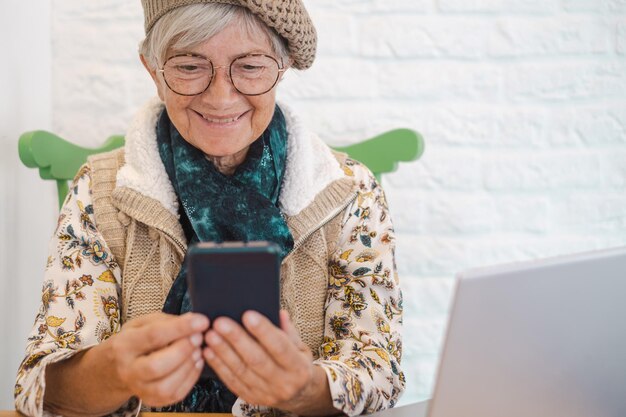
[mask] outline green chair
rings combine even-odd
[[[109,151],[124,145],[124,137],[120,135],[111,136],[101,147],[93,149],[81,147],[71,143],[47,131],[31,131],[21,135],[18,142],[18,150],[20,159],[25,166],[31,168],[38,168],[42,179],[56,181],[59,205],[61,207],[69,190],[68,184],[74,177],[81,165],[85,163],[89,155]],[[397,129],[349,146],[335,148],[336,150],[347,153],[350,157],[363,163],[370,169],[379,181],[382,174],[395,171],[399,162],[408,162],[416,160],[420,157],[424,149],[423,137],[415,131],[407,129]]]

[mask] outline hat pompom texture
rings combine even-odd
[[[142,0],[144,11],[144,18],[145,34],[149,32],[156,22],[160,18],[168,12],[176,8],[193,4],[212,3],[229,4],[246,8],[262,20],[266,24],[287,40],[290,56],[294,61],[293,67],[303,70],[311,67],[315,58],[317,43],[317,34],[312,21],[301,0]]]

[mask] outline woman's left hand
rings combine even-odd
[[[281,328],[277,328],[265,316],[253,311],[248,311],[242,316],[243,327],[229,318],[223,317],[216,319],[211,329],[204,335],[207,346],[203,352],[204,357],[226,386],[235,394],[250,404],[267,406],[301,414],[327,414],[338,412],[333,407],[325,371],[318,366],[314,366],[312,352],[300,338],[286,311],[280,311]]]

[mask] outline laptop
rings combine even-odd
[[[626,248],[616,248],[533,261],[470,270],[457,274],[457,285],[433,397],[428,403],[428,411],[423,403],[380,412],[379,417],[519,417],[626,417]]]

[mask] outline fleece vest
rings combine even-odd
[[[91,156],[88,162],[91,168],[93,206],[96,225],[122,270],[121,299],[122,323],[152,312],[161,311],[166,297],[179,271],[187,249],[187,242],[178,218],[164,207],[161,203],[130,188],[116,186],[117,171],[124,165],[124,148],[110,152]],[[285,217],[294,239],[294,248],[283,260],[280,273],[281,307],[288,311],[302,339],[311,349],[315,358],[319,357],[319,348],[323,341],[325,306],[329,277],[328,259],[339,249],[337,245],[344,211],[356,198],[358,189],[350,178],[345,177],[332,183],[316,196],[313,202],[296,215]],[[341,165],[345,159],[345,154],[334,154]]]

